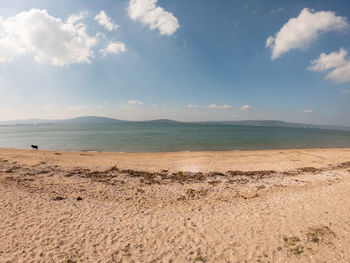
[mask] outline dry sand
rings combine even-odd
[[[262,151],[198,152],[163,153],[138,153],[134,154],[77,152],[38,151],[0,149],[0,262],[205,262],[350,262],[350,149],[309,149]]]

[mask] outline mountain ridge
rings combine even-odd
[[[335,125],[313,124],[297,123],[275,120],[250,120],[228,121],[208,121],[186,122],[179,121],[168,119],[160,119],[140,121],[130,121],[100,116],[82,116],[74,118],[66,119],[59,119],[55,120],[41,119],[14,120],[6,121],[0,121],[0,126],[12,126],[35,125],[42,125],[65,124],[99,124],[132,123],[169,123],[167,124],[176,123],[181,123],[186,124],[190,123],[205,124],[214,124],[235,125],[246,126],[269,127],[278,127],[301,128],[315,128],[322,129],[341,130],[350,131],[350,127],[347,126]]]

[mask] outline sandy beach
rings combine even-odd
[[[8,149],[1,148],[0,156],[0,262],[189,262],[350,262],[350,149],[310,149],[210,152],[141,153],[110,153],[43,151]]]

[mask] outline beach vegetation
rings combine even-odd
[[[303,253],[304,252],[304,248],[301,244],[300,246],[300,238],[295,236],[290,236],[292,237],[285,237],[283,238],[284,244],[288,252],[294,255],[299,255]]]
[[[321,227],[317,227],[309,228],[307,233],[306,234],[307,239],[309,242],[318,243],[325,242],[326,239],[330,237],[335,237],[335,233],[327,226],[319,226]]]

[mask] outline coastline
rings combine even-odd
[[[294,169],[309,166],[320,167],[331,164],[344,162],[350,160],[350,148],[319,148],[268,150],[222,151],[197,151],[175,152],[117,153],[119,152],[88,152],[40,150],[32,150],[8,148],[0,148],[0,156],[17,159],[17,161],[27,165],[32,165],[37,163],[39,159],[53,165],[61,165],[67,168],[73,168],[76,166],[100,170],[107,169],[114,166],[124,169],[129,169],[154,172],[160,171],[166,169],[172,172],[180,171],[201,172],[207,172],[216,171],[225,172],[229,170],[241,170],[245,171],[254,170],[272,170],[280,171]]]
[[[15,262],[321,262],[346,262],[350,260],[350,204],[349,200],[350,184],[350,148],[204,152],[146,153],[113,153],[41,151],[0,148],[0,230],[0,262]]]

